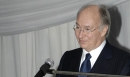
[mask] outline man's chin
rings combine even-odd
[[[85,49],[87,45],[85,44],[80,44],[80,47]]]

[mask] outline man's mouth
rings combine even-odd
[[[83,40],[79,40],[79,43],[83,44],[87,42]]]

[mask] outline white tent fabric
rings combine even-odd
[[[27,33],[15,35],[10,36],[6,36],[0,37],[0,77],[34,77],[34,76],[37,72],[41,66],[43,64],[44,64],[46,59],[49,58],[53,59],[54,60],[54,64],[53,68],[56,69],[62,55],[65,51],[78,47],[80,47],[79,46],[75,38],[73,28],[74,22],[71,22],[57,26],[45,29],[37,31],[35,31]],[[50,76],[51,75],[47,76],[50,77]]]
[[[76,14],[79,8],[83,5],[88,3],[99,4],[104,4],[110,7],[110,6],[114,6],[129,0],[0,0],[0,35],[2,36],[16,34],[28,32],[36,30],[39,30],[51,27],[52,26],[61,25],[59,24],[70,22],[75,20]]]
[[[79,46],[76,40],[73,29],[73,24],[74,26],[75,21],[67,22],[65,24],[59,25],[52,27],[47,28],[48,26],[44,29],[39,30],[21,34],[17,34],[19,30],[20,28],[23,29],[23,33],[24,31],[27,32],[21,27],[15,25],[22,25],[22,23],[21,22],[23,22],[28,31],[29,30],[28,28],[32,29],[31,26],[31,25],[35,24],[35,25],[39,23],[39,24],[43,23],[39,21],[35,23],[35,15],[30,15],[30,13],[27,15],[34,16],[34,20],[33,18],[29,18],[28,20],[24,20],[25,17],[26,19],[26,15],[23,11],[19,12],[20,10],[14,13],[8,9],[2,9],[5,11],[7,11],[11,12],[4,16],[4,12],[2,13],[0,10],[0,16],[3,18],[0,18],[0,32],[3,36],[0,36],[0,77],[34,77],[34,76],[37,72],[42,64],[44,64],[44,63],[47,58],[51,58],[53,59],[55,63],[53,68],[56,69],[59,63],[60,59],[62,55],[65,51],[73,49],[79,47]],[[130,0],[129,0],[126,2],[122,3],[111,8],[110,11],[116,11],[116,13],[112,12],[112,18],[113,22],[111,31],[108,40],[114,45],[130,52],[130,37],[129,32],[130,34],[130,28],[129,24],[130,16],[129,18],[130,11],[128,7],[130,7]],[[0,6],[4,5],[1,7],[0,8],[1,9],[8,6],[6,6],[3,4],[7,2],[10,0],[4,0],[2,4],[0,0]],[[23,0],[21,3],[21,5],[17,4],[17,7],[20,6],[22,6],[23,7],[20,9],[23,10],[22,8],[28,8],[27,7],[22,5]],[[47,74],[45,77],[51,77],[51,76]],[[14,7],[14,5],[11,6],[9,2],[10,8]],[[17,20],[12,18],[16,16]],[[27,25],[31,24],[30,27],[27,27]],[[22,16],[21,14],[24,14],[23,15],[23,19],[22,21]],[[15,21],[19,22],[20,23],[14,23]],[[7,34],[15,34],[17,35],[10,35]],[[16,3],[20,1],[21,0],[17,0]],[[7,25],[9,26],[10,23],[10,28],[5,25]],[[14,11],[19,9],[15,8]],[[29,11],[26,9],[26,13]],[[41,8],[40,8],[36,10],[43,9]],[[18,13],[21,13],[20,16]],[[17,28],[12,28],[12,27],[16,27]],[[8,18],[8,17],[10,18],[9,21]],[[2,22],[3,24],[2,26],[1,24]],[[4,35],[8,35],[7,37]],[[31,1],[34,2],[35,4],[35,1]],[[86,1],[91,1],[89,0],[88,0]],[[122,1],[120,0],[119,0],[117,1]],[[6,20],[9,22],[5,21],[5,20]],[[101,0],[103,1],[105,0]],[[114,1],[116,0],[112,0]]]

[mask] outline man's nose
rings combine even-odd
[[[79,38],[81,38],[85,37],[85,33],[84,30],[80,30],[79,34]]]

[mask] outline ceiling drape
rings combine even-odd
[[[126,1],[128,0],[94,0],[0,0],[0,36],[2,36],[16,34],[28,32],[36,30],[38,30],[51,27],[57,25],[58,25],[69,22],[75,20],[76,14],[79,8],[83,5],[89,3],[104,4],[110,6],[116,5]]]

